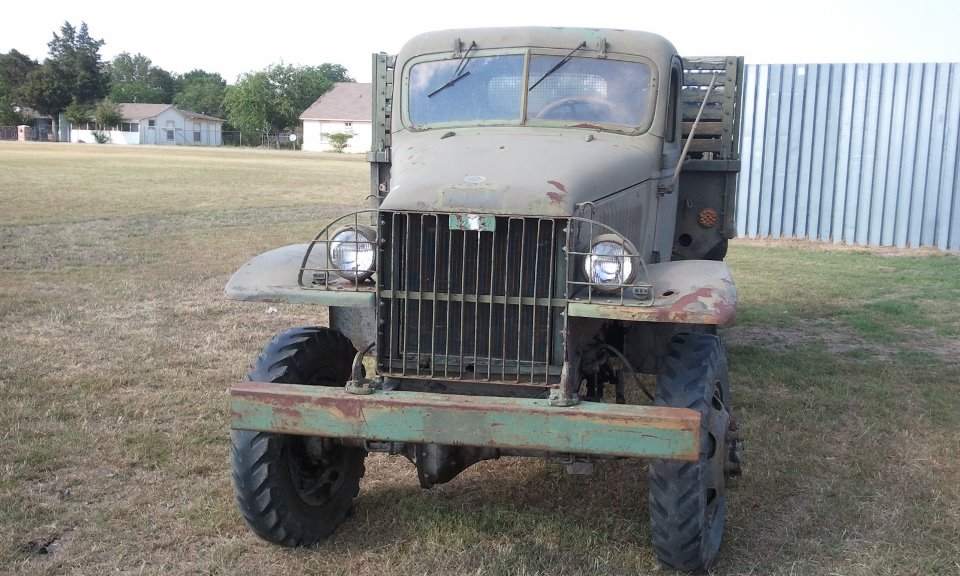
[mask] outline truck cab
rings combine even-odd
[[[228,297],[242,300],[308,303],[329,306],[329,325],[293,328],[267,344],[246,381],[231,388],[234,476],[237,499],[251,528],[265,539],[288,545],[309,544],[328,536],[345,517],[358,490],[364,455],[374,450],[404,456],[415,465],[423,488],[448,481],[475,462],[506,455],[544,457],[565,462],[570,473],[589,473],[597,461],[628,457],[650,457],[650,515],[658,557],[665,565],[682,570],[707,569],[717,554],[725,519],[725,482],[740,471],[742,448],[732,411],[725,352],[716,330],[736,317],[736,288],[722,259],[733,230],[742,58],[681,58],[668,40],[651,33],[617,30],[530,27],[448,30],[414,36],[397,55],[375,54],[370,205],[326,224],[312,241],[271,251],[248,262],[227,284]],[[644,387],[641,373],[657,377],[654,392]]]

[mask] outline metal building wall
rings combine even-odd
[[[745,67],[741,170],[737,210],[738,235],[748,237],[800,237],[847,244],[937,248],[960,251],[960,64],[911,64],[749,65]]]

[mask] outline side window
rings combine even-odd
[[[681,86],[681,72],[679,67],[674,65],[671,70],[671,77],[669,95],[666,114],[665,137],[666,141],[672,143],[677,141],[678,129],[678,111],[677,107],[679,99]]]

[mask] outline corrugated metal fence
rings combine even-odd
[[[849,244],[936,248],[960,251],[960,64],[933,64],[746,65],[741,155],[743,161],[738,195],[737,220],[740,237],[798,237]]]

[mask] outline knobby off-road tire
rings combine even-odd
[[[343,445],[336,439],[247,431],[232,431],[232,476],[237,502],[246,522],[255,533],[266,540],[284,546],[311,545],[330,535],[344,520],[351,510],[354,497],[358,494],[360,480],[364,473],[365,450]],[[335,386],[343,386],[350,376],[352,361],[356,351],[351,342],[338,331],[321,327],[304,327],[291,329],[279,335],[266,345],[251,367],[248,381]]]
[[[659,406],[691,408],[701,413],[701,442],[699,460],[691,462],[666,460],[651,460],[649,483],[649,505],[653,542],[658,559],[667,567],[686,572],[705,571],[716,558],[723,532],[726,509],[725,502],[726,460],[734,455],[729,444],[737,442],[728,431],[731,419],[727,362],[720,338],[710,334],[680,334],[673,338],[662,361],[656,387],[655,404]]]

